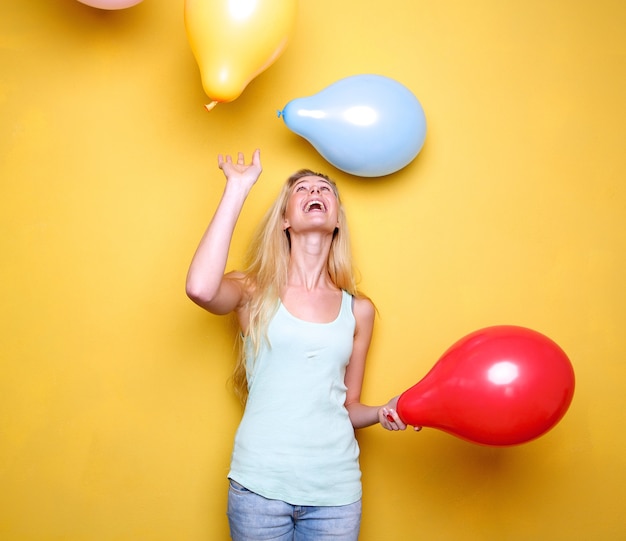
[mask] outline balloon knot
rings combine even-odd
[[[218,101],[212,101],[212,102],[207,104],[204,106],[207,111],[210,111],[217,105]]]
[[[284,113],[280,110],[278,110],[277,112],[277,116],[279,119],[282,115]]]

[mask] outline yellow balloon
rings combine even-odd
[[[297,7],[297,0],[185,0],[185,26],[189,43],[200,70],[204,91],[212,102],[205,107],[210,110],[217,102],[230,102],[239,97],[250,81],[267,68],[278,58],[285,48],[295,23]]]

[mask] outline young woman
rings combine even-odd
[[[361,514],[361,478],[358,446],[353,430],[379,423],[388,430],[403,430],[407,428],[395,412],[397,396],[383,406],[367,406],[359,401],[376,310],[370,300],[357,292],[353,273],[346,219],[335,183],[327,176],[304,169],[289,177],[273,206],[268,211],[251,246],[247,269],[224,274],[232,235],[247,196],[263,170],[258,148],[247,165],[240,151],[235,163],[231,156],[218,155],[218,164],[227,179],[222,198],[191,262],[186,285],[187,295],[196,303],[213,314],[236,313],[242,332],[242,352],[233,379],[247,405],[235,439],[229,475],[228,515],[232,540],[358,540]]]

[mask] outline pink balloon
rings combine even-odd
[[[575,383],[574,371],[568,358],[561,348],[549,338],[533,330],[514,326],[494,326],[473,332],[451,346],[423,379],[400,396],[397,406],[398,415],[406,424],[440,429],[463,439],[484,445],[505,446],[527,442],[540,436],[552,428],[565,414],[573,398]]]
[[[77,0],[86,5],[97,8],[101,9],[110,10],[116,10],[128,8],[138,4],[143,0]]]

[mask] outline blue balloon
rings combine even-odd
[[[413,93],[400,83],[385,76],[368,74],[347,77],[336,82],[314,95],[291,100],[279,114],[290,130],[308,140],[325,159],[337,168],[353,175],[365,177],[378,177],[393,173],[409,164],[419,153],[424,143],[426,131],[426,120],[422,106]]]

